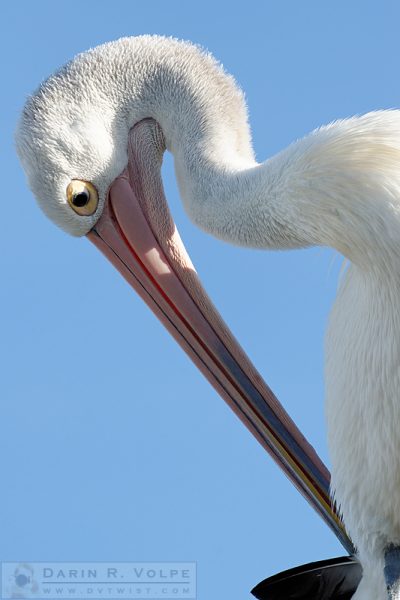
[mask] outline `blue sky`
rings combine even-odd
[[[197,561],[199,599],[228,598],[235,600],[248,598],[251,587],[270,574],[302,563],[344,554],[340,544],[123,280],[86,239],[74,240],[55,228],[37,209],[15,154],[12,131],[25,98],[47,76],[76,53],[119,36],[155,33],[189,39],[209,49],[245,89],[257,158],[263,160],[316,127],[342,117],[399,105],[400,7],[396,1],[248,1],[237,8],[230,2],[166,2],[42,1],[9,3],[3,7],[1,124],[2,138],[2,200],[1,271],[4,284],[1,294],[1,430],[0,561]],[[342,258],[328,248],[282,253],[244,250],[226,245],[195,229],[182,210],[174,179],[171,156],[165,156],[164,185],[177,225],[209,294],[246,351],[293,418],[328,464],[323,407],[323,336],[329,309],[334,299]]]

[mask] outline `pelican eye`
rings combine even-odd
[[[98,193],[95,187],[89,182],[78,180],[73,180],[68,184],[66,192],[68,203],[77,214],[83,216],[90,216],[96,211],[98,204]]]
[[[90,195],[85,189],[85,191],[77,193],[72,196],[72,204],[76,207],[81,208],[87,205],[90,199]]]

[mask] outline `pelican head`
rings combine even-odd
[[[102,213],[110,185],[127,165],[128,131],[138,122],[149,117],[161,122],[167,146],[175,153],[177,173],[183,188],[187,187],[181,162],[189,158],[178,155],[191,144],[190,154],[196,153],[195,145],[209,141],[203,152],[203,161],[211,160],[223,143],[231,156],[241,155],[254,163],[243,95],[233,80],[212,57],[192,44],[157,36],[141,36],[136,38],[125,38],[98,47],[78,56],[45,81],[26,102],[16,132],[17,149],[31,188],[42,209],[56,224],[69,233],[76,236],[84,235],[90,231]],[[81,215],[68,200],[68,185],[75,180],[91,183],[97,189],[98,201],[95,211]],[[214,141],[214,149],[209,143],[210,135]],[[185,198],[191,192],[186,190]]]

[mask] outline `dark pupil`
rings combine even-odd
[[[82,207],[86,206],[89,201],[89,194],[87,191],[83,191],[73,195],[72,202],[74,206],[78,207]]]

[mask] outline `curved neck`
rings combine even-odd
[[[115,101],[115,122],[126,134],[134,124],[147,117],[154,118],[161,126],[165,136],[167,148],[173,153],[180,192],[188,214],[197,225],[216,236],[233,243],[246,246],[284,249],[314,245],[327,245],[335,248],[359,266],[368,266],[372,260],[385,263],[394,255],[397,262],[400,223],[390,201],[399,155],[395,150],[393,120],[399,128],[397,111],[382,112],[338,122],[314,132],[259,166],[254,158],[243,95],[234,82],[212,58],[191,45],[168,39],[146,37],[128,38],[102,48],[100,58],[109,60],[110,82],[109,96]]]

